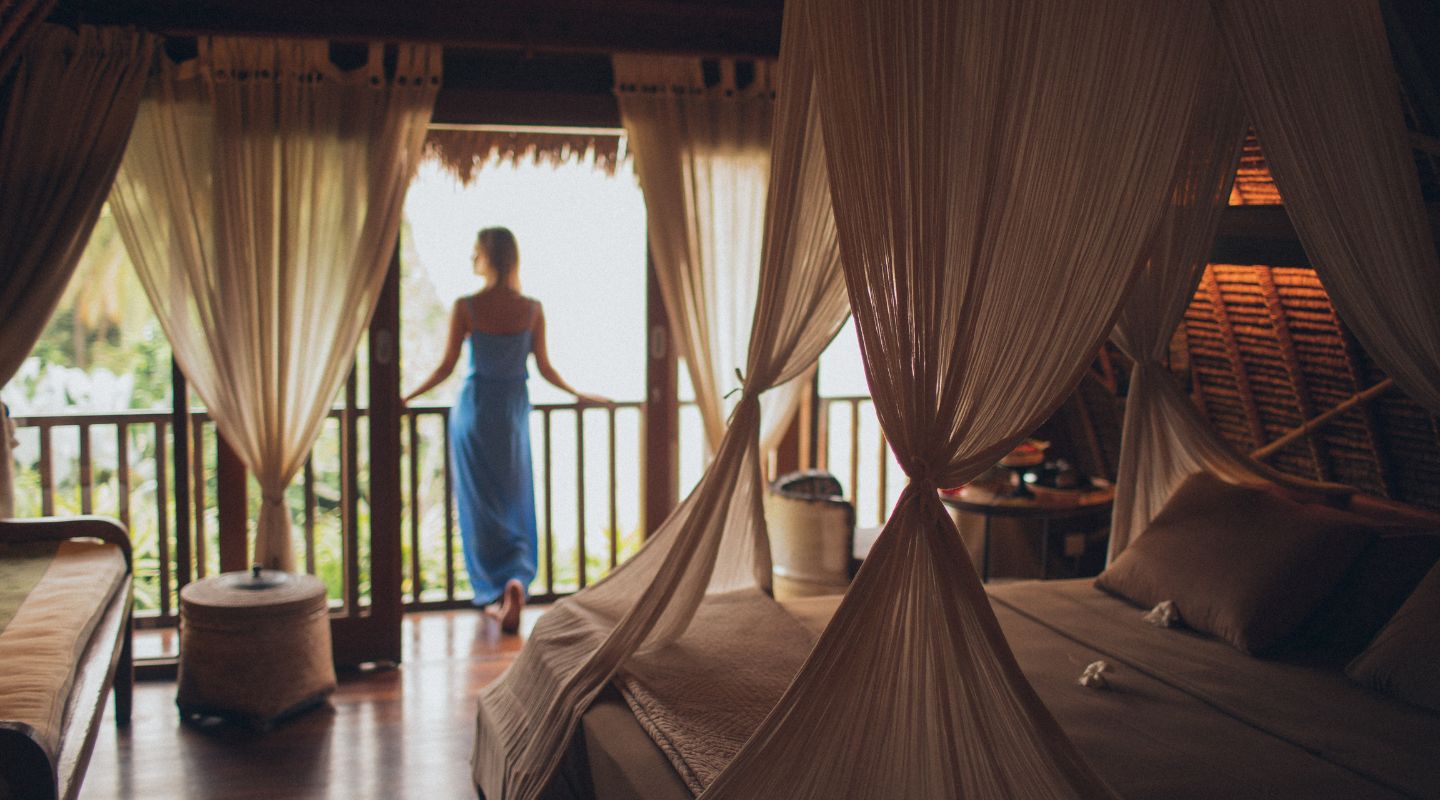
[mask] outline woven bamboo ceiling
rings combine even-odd
[[[1291,474],[1352,485],[1367,493],[1440,510],[1440,422],[1395,388],[1337,316],[1315,271],[1307,266],[1215,263],[1208,266],[1171,345],[1170,366],[1216,429],[1237,448]],[[1112,348],[1103,353],[1093,380],[1087,381],[1053,424],[1051,434],[1061,436],[1091,469],[1114,476],[1127,371],[1122,357]],[[1230,203],[1238,206],[1282,204],[1253,132],[1246,144]],[[1428,197],[1440,193],[1431,159],[1421,152],[1419,166]],[[1301,436],[1297,430],[1308,422],[1314,429]]]

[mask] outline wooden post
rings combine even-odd
[[[171,423],[174,491],[175,581],[176,592],[192,580],[192,557],[190,516],[191,500],[190,476],[192,471],[190,444],[190,417],[188,405],[188,380],[172,356],[172,400]],[[162,443],[157,443],[157,453]]]
[[[242,461],[217,428],[216,433],[217,452],[216,497],[218,515],[220,568],[222,572],[243,571],[249,568],[248,525],[248,473]]]
[[[678,438],[677,361],[663,299],[652,258],[647,247],[646,325],[647,329],[646,398],[643,446],[645,459],[643,528],[647,537],[655,532],[678,503]]]
[[[810,397],[813,386],[808,380],[801,390],[796,410],[781,440],[776,447],[772,463],[773,469],[769,471],[767,478],[773,481],[776,477],[808,468],[811,406]]]
[[[401,418],[400,317],[400,247],[399,238],[369,329],[369,437],[371,618],[377,621],[368,645],[370,660],[399,663],[401,658],[402,576]]]

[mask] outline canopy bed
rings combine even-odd
[[[1173,680],[1174,662],[1146,660],[1166,647],[1123,647],[1143,612],[1085,586],[1061,584],[986,593],[935,492],[985,470],[1039,424],[1078,381],[1089,357],[1108,335],[1134,360],[1111,542],[1112,571],[1141,557],[1126,557],[1188,477],[1207,471],[1222,485],[1269,485],[1337,503],[1345,490],[1286,478],[1233,452],[1202,421],[1163,369],[1164,348],[1205,262],[1249,120],[1266,146],[1299,235],[1347,322],[1397,383],[1432,411],[1440,409],[1440,269],[1414,174],[1383,26],[1373,4],[1104,2],[1073,9],[1045,3],[905,2],[879,9],[862,2],[800,0],[787,4],[773,117],[769,186],[750,348],[738,399],[705,478],[644,549],[605,581],[551,609],[512,668],[481,695],[473,771],[484,797],[528,799],[556,790],[578,729],[614,703],[603,699],[614,685],[654,740],[701,753],[680,775],[687,792],[707,798],[1215,796],[1220,786],[1278,786],[1248,779],[1257,753],[1276,752],[1301,793],[1377,797],[1434,794],[1433,768],[1412,752],[1396,776],[1327,755],[1306,740],[1268,746],[1310,723],[1277,716],[1277,730],[1257,730],[1255,720],[1200,712],[1250,703],[1204,683]],[[803,623],[768,597],[769,563],[759,501],[760,395],[804,373],[844,317],[848,297],[880,423],[910,482],[845,599]],[[723,147],[707,146],[684,77],[657,81],[651,97],[681,98],[669,136],[689,137],[690,147],[636,145],[637,170],[647,194],[672,195],[646,176],[670,168],[691,196]],[[1229,752],[1209,761],[1175,761],[1181,741],[1084,700],[1068,706],[1051,677],[1065,685],[1136,682],[1111,695],[1186,720]],[[1404,730],[1433,742],[1434,714],[1379,697],[1385,711],[1357,711],[1366,730]],[[1174,655],[1241,670],[1220,648],[1261,649],[1284,639],[1275,628],[1224,641],[1195,638]],[[1261,662],[1255,681],[1333,691],[1347,709],[1363,689]],[[1370,542],[1322,525],[1342,557],[1324,571],[1332,583],[1305,596],[1317,604]],[[1237,541],[1279,553],[1309,552],[1279,534],[1251,529]],[[667,270],[692,270],[706,230],[692,225]],[[1206,625],[1208,612],[1179,597],[1156,613]],[[1109,627],[1118,642],[1078,639],[1067,630]],[[1276,586],[1236,599],[1250,613]],[[649,197],[652,213],[695,213]],[[1112,678],[1091,656],[1121,661]],[[1375,747],[1366,733],[1339,750]]]

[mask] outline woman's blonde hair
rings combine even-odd
[[[519,290],[518,264],[519,260],[518,244],[514,235],[509,229],[502,227],[489,227],[481,230],[478,234],[475,249],[477,263],[483,254],[487,282],[489,286],[504,285],[517,291]]]

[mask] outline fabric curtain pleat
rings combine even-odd
[[[602,687],[631,659],[641,655],[666,663],[667,646],[684,633],[706,598],[740,598],[742,608],[775,603],[759,590],[769,586],[770,566],[761,502],[761,398],[767,391],[807,373],[848,315],[822,149],[809,83],[784,82],[779,91],[761,249],[763,255],[741,396],[701,481],[638,554],[599,583],[555,604],[541,619],[514,665],[481,695],[474,759],[474,780],[487,797],[530,800],[545,790],[582,715]],[[636,159],[647,157],[637,141]]]
[[[262,499],[253,559],[267,567],[294,570],[289,513],[283,495],[318,435],[373,310],[395,247],[404,194],[418,164],[440,77],[440,49],[432,46],[399,46],[391,75],[387,75],[383,47],[372,45],[365,65],[346,72],[334,66],[325,42],[201,37],[197,59],[180,64],[163,61],[143,104],[110,201],[128,252],[182,369],[222,434],[260,484]]]
[[[936,486],[959,485],[989,466],[1038,425],[1073,388],[1114,322],[1127,288],[1158,225],[1192,125],[1211,123],[1196,118],[1216,41],[1202,6],[1123,1],[1083,3],[911,0],[878,5],[860,0],[795,0],[786,6],[786,24],[805,27],[799,43],[812,50],[844,275],[881,428],[911,480],[838,611],[788,692],[703,798],[800,798],[1103,797],[1110,793],[1079,756],[1018,670],[958,533],[937,497]],[[788,78],[794,51],[783,50],[781,67]]]
[[[0,79],[4,78],[19,56],[30,36],[36,32],[57,4],[57,0],[0,0]]]
[[[1223,440],[1161,365],[1165,347],[1199,281],[1234,162],[1228,151],[1237,136],[1240,98],[1249,109],[1289,215],[1338,312],[1368,350],[1410,395],[1434,411],[1440,398],[1440,273],[1404,126],[1399,91],[1378,6],[1373,3],[1217,2],[1211,4],[1235,77],[1216,84],[1217,94],[1234,92],[1214,112],[1217,124],[1214,160],[1193,162],[1188,190],[1182,176],[1166,229],[1118,325],[1113,340],[1136,361],[1127,398],[1109,554],[1112,560],[1137,537],[1186,477],[1202,470],[1234,483],[1269,483],[1319,493],[1344,491],[1346,487],[1292,477],[1251,459]],[[1208,230],[1210,237],[1184,239]]]
[[[1401,106],[1401,93],[1378,2],[1345,0],[1212,0],[1211,5],[1268,163],[1299,238],[1339,314],[1367,351],[1410,397],[1434,413],[1440,413],[1440,262],[1424,205]]]
[[[1112,334],[1112,341],[1134,362],[1126,400],[1109,550],[1111,560],[1140,534],[1183,479],[1196,472],[1209,471],[1233,482],[1256,482],[1268,479],[1270,471],[1235,451],[1213,429],[1175,384],[1165,365],[1171,335],[1182,318],[1204,271],[1222,212],[1226,209],[1240,151],[1248,127],[1239,90],[1222,49],[1216,48],[1206,103],[1198,108],[1199,118],[1212,120],[1211,126],[1192,126],[1184,162],[1179,167],[1163,219]]]
[[[12,378],[38,340],[72,276],[108,194],[140,103],[157,40],[155,36],[131,30],[82,26],[77,30],[42,24],[27,38],[11,76],[0,139],[0,264],[0,387]],[[10,432],[0,430],[0,519],[13,515],[13,469]]]
[[[707,85],[702,59],[684,57],[614,55],[615,91],[640,186],[645,196],[650,250],[676,350],[684,358],[704,427],[707,453],[717,452],[741,383],[736,373],[744,363],[758,288],[771,158],[771,133],[774,110],[773,62],[762,60],[740,63],[731,59],[716,59],[713,85]],[[803,380],[764,395],[762,444],[771,447],[796,407]],[[740,67],[750,67],[753,78],[742,85]]]

